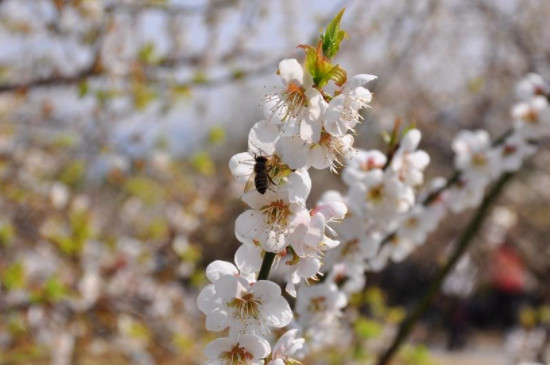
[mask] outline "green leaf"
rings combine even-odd
[[[323,54],[329,58],[331,58],[336,55],[339,50],[340,44],[343,39],[347,37],[347,33],[343,30],[340,29],[340,22],[345,10],[344,7],[332,20],[328,25],[324,33],[325,34],[321,34],[322,47]]]
[[[323,53],[321,47],[321,43],[320,41],[317,48],[307,45],[301,45],[298,47],[303,49],[306,55],[305,64],[306,69],[312,77],[313,80],[316,87],[321,88],[327,84],[331,79],[339,86],[343,85],[347,79],[346,71],[338,65],[333,65],[327,57]]]
[[[327,70],[322,76],[319,82],[319,86],[323,86],[331,80],[335,82],[337,86],[341,86],[346,83],[347,79],[347,74],[345,70],[338,65],[334,65]]]

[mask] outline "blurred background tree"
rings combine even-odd
[[[498,136],[510,123],[509,112],[517,80],[530,71],[550,77],[550,2],[543,0],[350,1],[284,1],[214,0],[208,1],[0,0],[0,363],[91,363],[108,360],[112,363],[199,363],[203,344],[208,341],[193,300],[204,281],[202,270],[209,261],[231,257],[237,246],[232,223],[242,206],[229,179],[228,158],[245,147],[246,130],[262,117],[257,106],[275,85],[277,62],[284,57],[302,57],[296,45],[310,42],[342,6],[347,8],[343,24],[351,39],[343,43],[338,61],[353,74],[362,70],[380,76],[373,88],[376,100],[358,131],[356,146],[366,148],[382,146],[381,130],[389,129],[396,116],[415,122],[423,134],[423,147],[433,157],[429,177],[451,173],[449,141],[462,128],[484,128]],[[550,153],[544,148],[510,187],[466,262],[459,267],[423,327],[413,335],[413,342],[445,347],[439,336],[448,328],[448,348],[461,348],[477,340],[478,333],[497,333],[496,349],[504,347],[504,332],[519,326],[525,333],[548,325],[548,281],[550,277],[550,253],[547,240],[550,233]],[[369,277],[369,285],[381,287],[390,306],[409,306],[442,257],[467,222],[467,212],[444,224],[410,260]],[[399,321],[384,311],[367,309],[377,297],[369,291],[365,312],[374,316],[356,323],[356,331],[364,338],[383,336],[382,324]],[[327,188],[343,189],[338,176],[324,177],[324,183],[311,194],[312,202]],[[409,364],[424,362],[424,348],[407,348],[401,360]]]

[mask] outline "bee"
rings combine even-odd
[[[273,163],[272,158],[268,156],[263,156],[259,155],[254,157],[254,163],[253,172],[250,177],[250,178],[245,187],[245,192],[251,190],[254,186],[258,192],[263,195],[268,189],[274,183],[269,173],[273,167],[272,165]]]

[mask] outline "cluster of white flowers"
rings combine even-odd
[[[284,85],[280,91],[266,97],[263,120],[253,126],[248,137],[248,151],[233,156],[229,164],[232,173],[243,190],[242,200],[250,207],[236,219],[235,234],[241,245],[234,257],[235,264],[218,260],[209,265],[206,274],[211,283],[202,290],[197,301],[199,309],[206,314],[206,329],[217,332],[228,330],[228,335],[209,344],[205,351],[209,364],[294,364],[309,350],[314,350],[325,345],[345,342],[348,337],[341,320],[349,295],[362,289],[365,282],[364,272],[384,269],[389,259],[397,263],[406,258],[434,230],[449,211],[456,212],[479,205],[487,186],[503,173],[518,170],[524,158],[536,152],[532,139],[550,134],[550,109],[546,98],[547,86],[539,76],[530,75],[518,88],[520,95],[526,99],[513,108],[514,128],[501,139],[492,144],[486,131],[461,131],[453,142],[457,174],[449,181],[438,177],[421,189],[430,159],[426,152],[418,149],[422,133],[416,128],[406,128],[402,133],[397,124],[390,139],[388,152],[354,150],[352,133],[362,117],[360,111],[371,103],[372,93],[363,86],[377,77],[370,75],[358,75],[348,79],[339,65],[333,66],[323,52],[334,55],[335,51],[321,41],[316,49],[305,45],[306,59],[304,66],[294,59],[281,60],[278,72]],[[349,189],[345,196],[335,191],[327,191],[312,210],[305,207],[312,185],[308,168],[335,170],[345,162],[343,178]],[[267,278],[270,272],[286,281],[286,293],[296,298],[294,314],[278,285]],[[288,326],[295,328],[283,335],[275,345],[271,330]],[[337,89],[330,95],[322,88],[331,79]]]
[[[525,158],[536,152],[536,139],[550,135],[550,108],[547,100],[549,87],[540,76],[531,74],[518,85],[518,96],[523,99],[512,108],[513,127],[501,138],[492,143],[487,131],[460,131],[451,145],[456,154],[455,161],[456,174],[452,179],[436,178],[423,186],[423,172],[430,160],[428,153],[417,149],[421,138],[421,133],[416,129],[409,129],[404,132],[400,141],[391,145],[387,154],[377,150],[360,150],[350,158],[343,173],[343,180],[350,188],[345,196],[335,191],[326,192],[322,201],[340,202],[349,207],[349,214],[335,229],[342,243],[327,253],[323,270],[325,280],[314,288],[299,288],[298,302],[306,300],[300,296],[319,290],[331,291],[330,299],[311,324],[301,323],[305,334],[310,328],[312,335],[307,339],[318,343],[308,344],[313,348],[334,342],[334,330],[340,320],[333,314],[338,313],[346,306],[348,296],[363,289],[365,282],[365,272],[382,270],[389,260],[400,263],[417,247],[423,244],[428,236],[450,212],[457,213],[480,204],[487,186],[504,173],[518,171]],[[309,308],[319,308],[309,303]],[[316,289],[320,286],[327,289]]]
[[[330,223],[343,219],[347,212],[346,204],[329,198],[323,199],[311,210],[305,207],[311,188],[308,168],[335,170],[353,151],[353,129],[361,120],[360,110],[370,103],[373,95],[363,86],[376,77],[371,75],[358,75],[343,83],[333,79],[338,87],[331,97],[314,80],[307,68],[294,59],[285,59],[279,63],[279,72],[283,85],[280,91],[266,97],[264,108],[265,119],[255,124],[250,131],[248,141],[249,151],[234,155],[230,161],[231,172],[244,190],[242,200],[250,207],[236,219],[235,235],[242,244],[235,254],[235,265],[217,260],[207,267],[207,277],[212,283],[204,288],[198,298],[198,307],[206,316],[206,328],[214,332],[229,329],[228,337],[216,340],[206,347],[205,353],[212,364],[291,364],[304,353],[304,338],[298,338],[299,328],[288,331],[273,348],[265,338],[272,328],[282,328],[292,323],[294,315],[279,286],[266,278],[273,265],[274,275],[279,274],[287,280],[286,291],[290,296],[297,296],[295,328],[330,322],[347,303],[334,284],[303,287],[297,293],[296,284],[318,280],[325,252],[339,245]],[[318,315],[321,311],[326,314],[321,319]]]

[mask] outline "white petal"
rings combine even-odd
[[[214,310],[218,308],[221,303],[221,299],[216,293],[215,288],[213,284],[209,284],[201,290],[200,294],[197,298],[197,305],[200,311],[207,315],[214,311]]]
[[[346,83],[345,88],[348,89],[353,89],[357,87],[365,85],[365,84],[374,80],[378,78],[377,76],[369,74],[359,74],[354,76]]]
[[[311,257],[305,257],[300,260],[300,262],[298,270],[299,275],[305,278],[309,278],[317,274],[319,271],[321,267],[321,262],[319,259]]]
[[[261,252],[262,252],[261,248],[254,245],[246,244],[242,244],[236,252],[234,259],[237,266],[241,272],[246,274],[255,273],[259,272],[262,263]]]
[[[281,157],[282,161],[286,164],[292,169],[298,169],[306,167],[307,161],[307,157],[308,145],[298,137],[281,137],[276,144],[276,148],[277,154]]]
[[[306,169],[299,169],[292,173],[288,176],[287,181],[286,187],[288,191],[289,195],[289,202],[301,202],[305,203],[309,194],[311,190],[311,179]]]
[[[410,129],[406,134],[402,140],[400,144],[401,149],[402,148],[406,151],[412,151],[416,150],[420,142],[421,138],[421,132],[417,129]]]
[[[281,296],[278,297],[263,306],[265,319],[268,325],[279,328],[288,325],[292,321],[293,317],[292,311],[287,301]]]
[[[318,143],[320,139],[321,133],[321,128],[322,126],[320,120],[310,120],[309,118],[303,120],[300,124],[300,139],[306,142],[311,143]]]
[[[231,350],[236,343],[228,338],[218,338],[206,345],[204,352],[205,356],[209,359],[217,359],[222,353],[231,351]]]
[[[206,269],[206,275],[209,280],[214,284],[221,276],[230,275],[238,275],[238,271],[236,267],[232,263],[220,260],[216,260],[208,265]]]
[[[256,123],[252,128],[249,133],[248,141],[250,150],[260,156],[268,156],[273,154],[275,150],[275,143],[279,137],[280,131],[277,125],[268,122],[264,120]]]
[[[221,297],[223,302],[229,302],[238,297],[244,292],[246,292],[250,285],[245,279],[241,277],[229,276],[223,276],[214,284],[217,294]]]
[[[247,210],[239,215],[236,221],[235,226],[235,234],[238,240],[243,243],[248,243],[252,244],[253,240],[257,239],[260,235],[263,230],[265,225],[264,216],[260,211],[256,210]]]
[[[243,346],[246,350],[248,352],[253,355],[255,359],[261,359],[267,357],[271,351],[270,344],[265,339],[261,337],[256,335],[252,335],[244,334],[239,337],[239,344]]]
[[[337,201],[331,201],[333,202],[328,202],[321,205],[315,208],[315,211],[323,215],[327,221],[335,219],[343,219],[347,212],[347,207],[344,203]]]
[[[221,331],[227,328],[229,324],[228,319],[227,312],[219,310],[215,310],[207,316],[206,321],[206,329],[210,331],[217,332]]]
[[[299,62],[295,59],[285,59],[279,62],[279,67],[280,77],[285,84],[294,83],[300,86],[303,84],[304,75],[304,71],[302,67]]]
[[[312,166],[317,169],[322,170],[330,167],[332,161],[327,157],[327,152],[324,146],[318,145],[313,145],[308,154],[308,164]]]
[[[268,302],[273,299],[278,298],[281,294],[281,290],[279,286],[273,282],[268,280],[260,280],[253,284],[251,288],[251,292],[254,293],[254,297],[261,298],[264,302]]]
[[[237,180],[244,182],[248,181],[249,177],[253,172],[255,161],[254,157],[247,152],[243,152],[232,156],[229,163],[229,167],[232,174]]]

